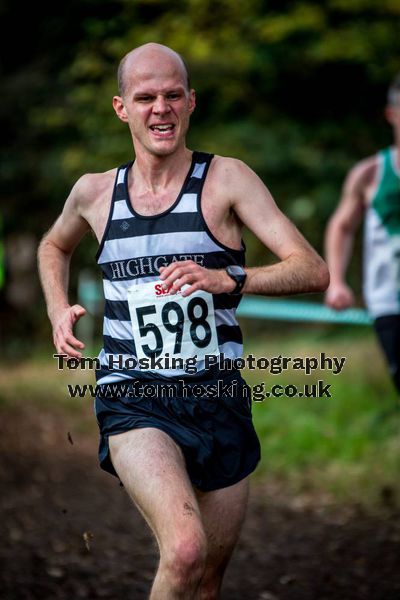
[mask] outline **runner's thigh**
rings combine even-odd
[[[210,492],[202,492],[196,491],[203,523],[207,538],[207,544],[208,550],[207,561],[216,566],[225,566],[231,555],[239,535],[244,519],[248,500],[249,478],[247,477],[234,485]]]
[[[198,528],[200,536],[202,531],[201,517],[196,497],[186,471],[185,463],[181,450],[167,434],[155,428],[139,428],[108,437],[112,462],[117,473],[128,493],[142,513],[155,534],[161,549],[166,541],[170,542],[182,531],[192,532]]]

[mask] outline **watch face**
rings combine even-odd
[[[231,274],[234,275],[242,276],[245,275],[245,271],[244,270],[241,266],[237,265],[232,265],[228,267]]]
[[[231,265],[226,267],[226,271],[229,276],[236,282],[236,286],[232,292],[229,293],[234,294],[239,294],[244,286],[247,274],[243,268],[239,265]]]

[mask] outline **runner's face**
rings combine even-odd
[[[190,116],[195,106],[195,95],[193,90],[187,91],[186,74],[180,62],[172,56],[158,55],[156,61],[154,56],[141,58],[126,70],[126,90],[123,103],[126,116],[126,120],[129,124],[136,152],[140,149],[156,156],[163,156],[171,154],[179,147],[185,143],[185,137],[188,129]]]
[[[393,128],[394,132],[395,140],[397,144],[400,143],[400,98],[398,98],[397,104],[392,104],[387,106],[385,111],[386,117],[389,122]]]

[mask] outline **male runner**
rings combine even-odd
[[[131,383],[131,393],[120,398],[101,395],[96,400],[96,412],[101,434],[100,457],[102,467],[117,475],[155,534],[160,549],[160,561],[151,592],[151,599],[217,598],[223,574],[237,539],[244,516],[248,493],[248,476],[259,460],[259,443],[253,427],[246,385],[236,370],[205,367],[209,357],[238,357],[242,350],[242,338],[234,313],[243,292],[272,295],[325,290],[329,276],[324,262],[277,207],[267,189],[251,169],[238,160],[191,151],[184,145],[189,119],[195,107],[195,92],[189,86],[187,69],[180,56],[167,47],[149,43],[126,54],[119,67],[119,95],[112,100],[118,118],[130,127],[136,161],[104,173],[83,175],[74,186],[61,215],[44,238],[39,249],[39,265],[57,352],[80,358],[84,346],[73,334],[73,326],[86,310],[79,305],[69,306],[67,296],[68,267],[71,255],[84,234],[92,229],[99,241],[98,262],[103,272],[105,298],[104,347],[100,354],[101,368],[97,373],[98,384]],[[281,260],[273,266],[245,268],[241,229],[244,222]],[[197,359],[197,373],[187,374],[183,364],[171,369],[167,358]],[[180,380],[188,385],[184,394],[181,388],[172,398],[162,393],[161,385]],[[160,387],[158,396],[135,395],[134,388],[138,382]],[[142,368],[146,359],[163,359],[155,368]],[[127,357],[137,357],[138,364],[116,363]]]
[[[395,145],[357,163],[350,171],[345,181],[341,200],[328,225],[326,236],[326,255],[331,277],[331,282],[326,295],[326,303],[339,311],[354,304],[354,294],[345,281],[346,269],[350,258],[355,231],[365,215],[364,246],[364,273],[363,292],[369,314],[373,317],[375,329],[388,362],[391,374],[397,389],[400,393],[400,73],[393,82],[388,91],[388,102],[385,110],[386,118],[393,128]]]

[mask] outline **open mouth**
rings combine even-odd
[[[170,135],[171,135],[175,128],[175,124],[159,124],[151,125],[150,128],[153,132],[160,136],[166,137]]]

